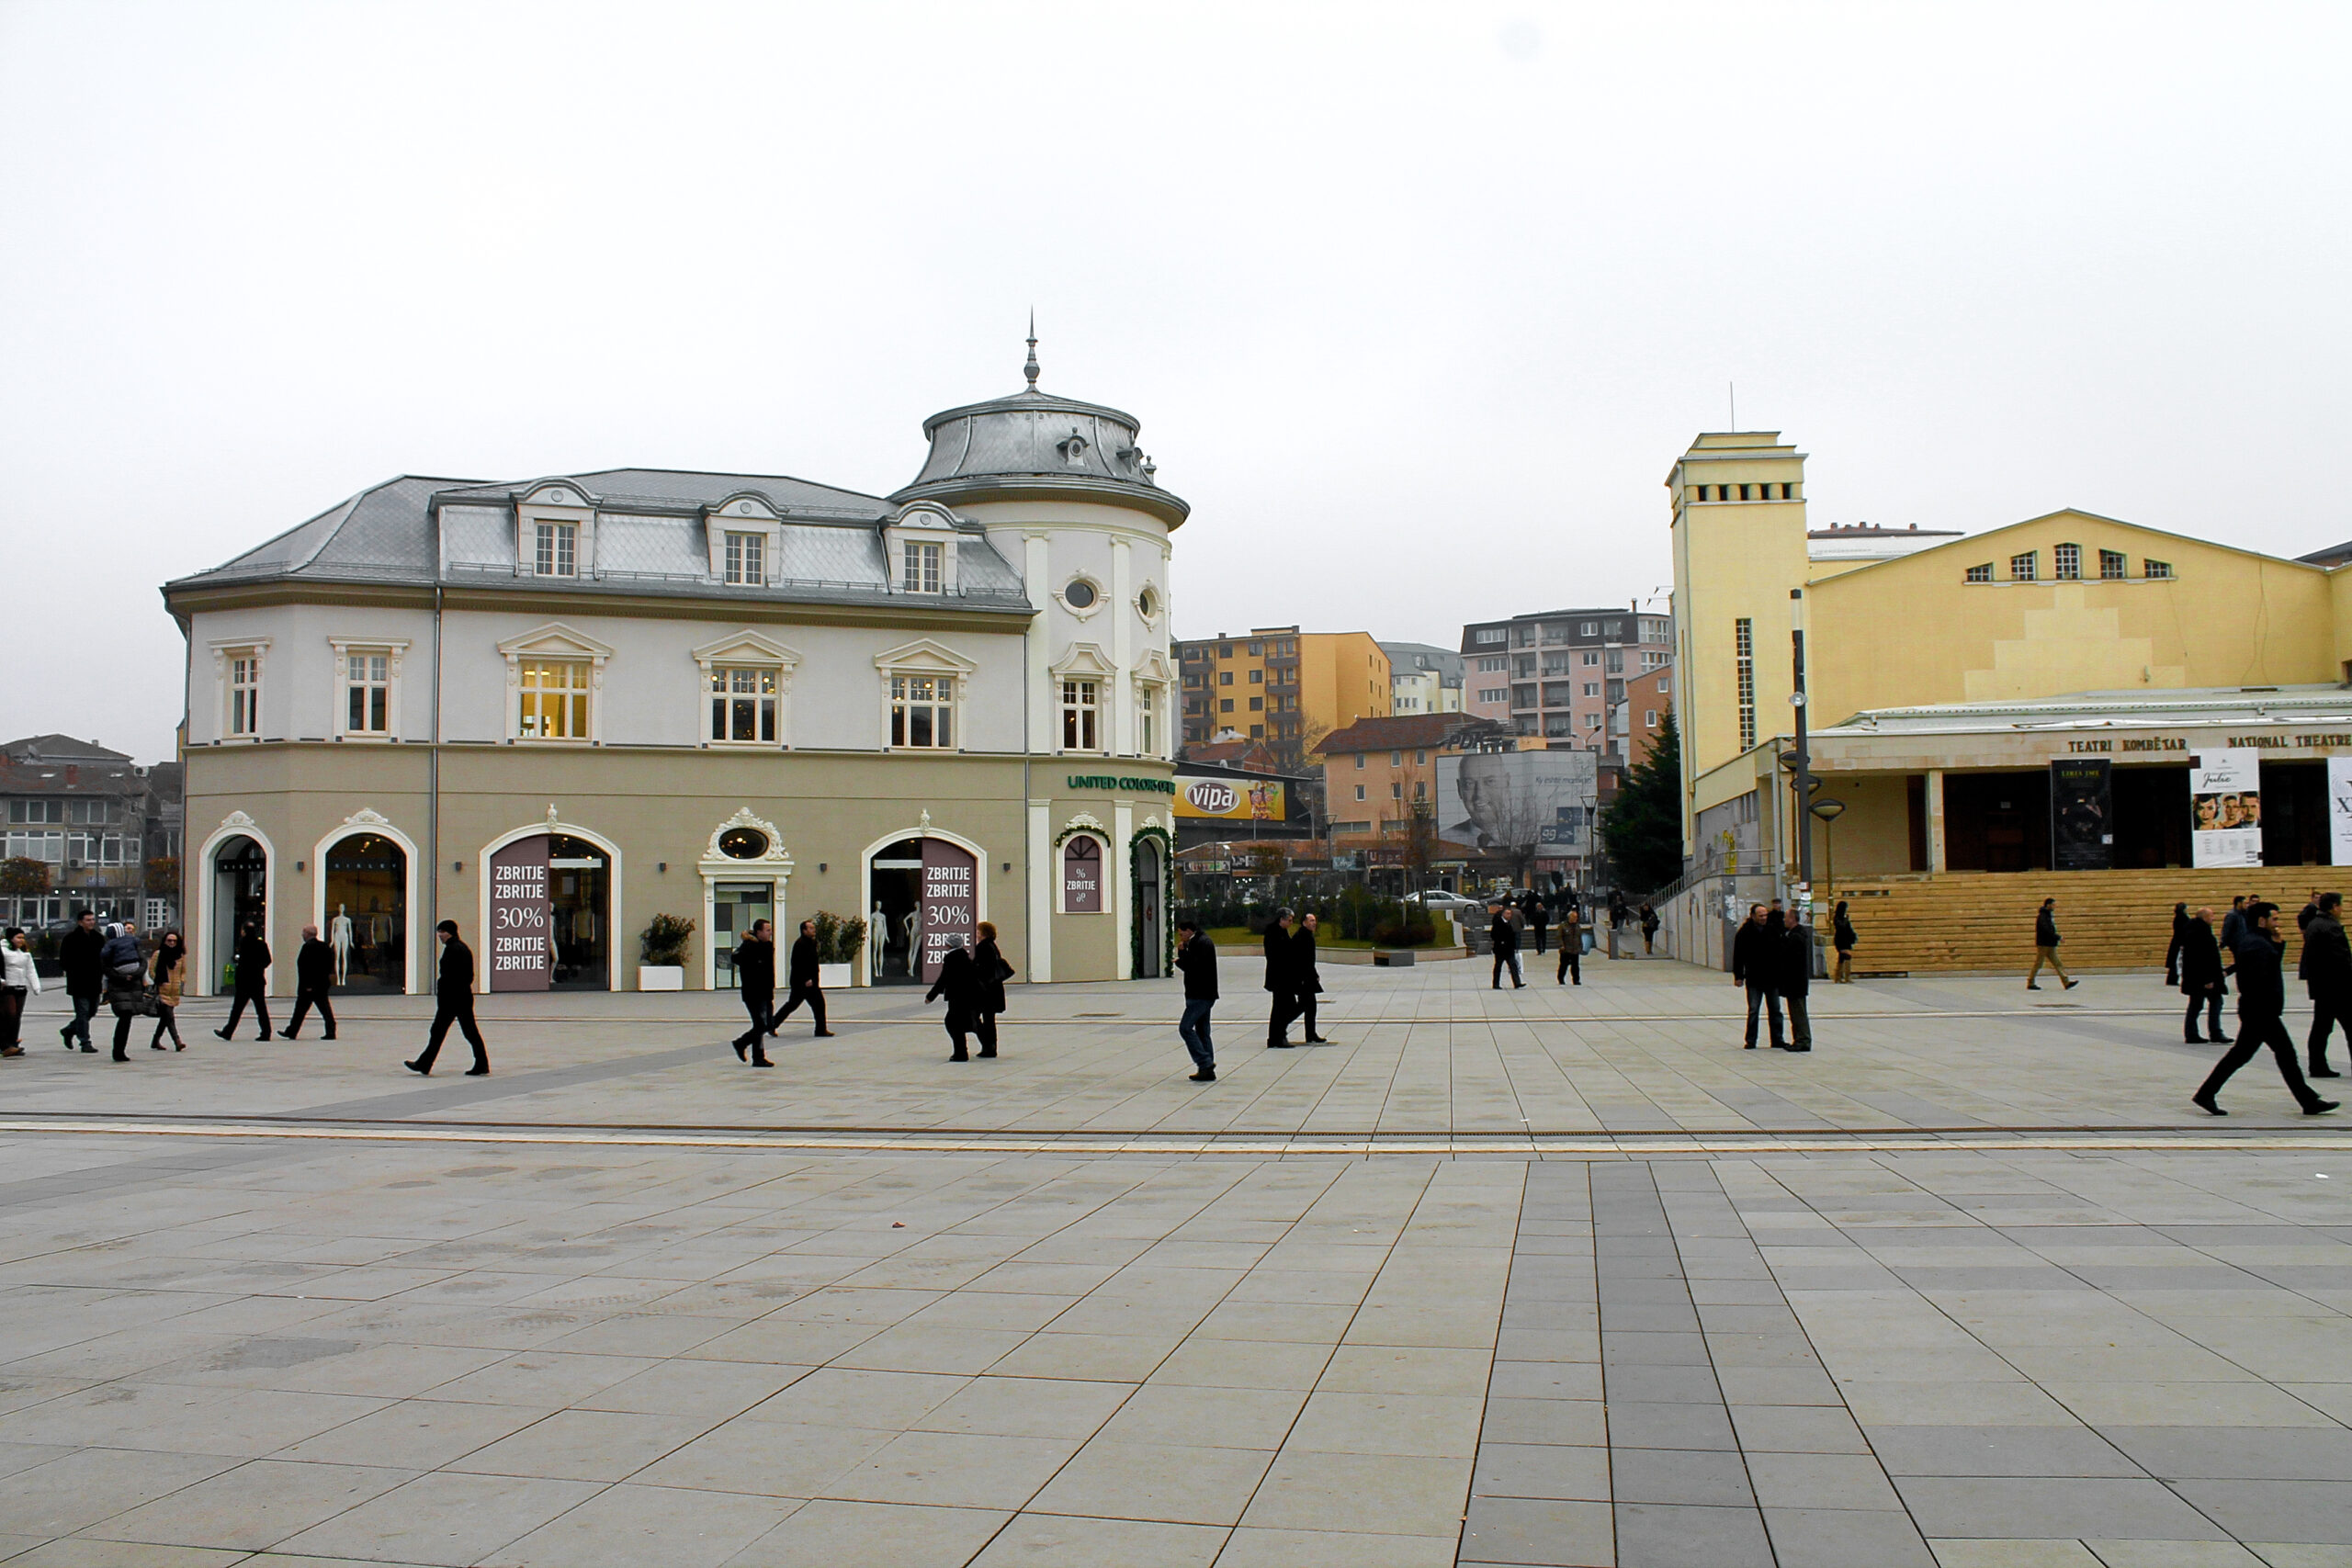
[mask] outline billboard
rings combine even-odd
[[[2252,749],[2202,751],[2190,758],[2192,867],[2259,866],[2262,863],[2259,753]]]
[[[2114,839],[2112,820],[2111,764],[2108,759],[2069,758],[2050,762],[2052,868],[2062,871],[2110,869]]]
[[[2352,865],[2352,756],[2330,756],[2326,761],[2332,864]]]
[[[1442,839],[1489,852],[1516,853],[1542,847],[1564,857],[1589,854],[1597,797],[1598,752],[1578,750],[1447,754],[1437,759],[1437,830]]]
[[[1285,784],[1279,779],[1244,779],[1178,774],[1173,781],[1177,790],[1173,811],[1178,818],[1280,821],[1286,819]]]

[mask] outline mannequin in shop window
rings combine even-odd
[[[334,983],[338,986],[347,985],[350,953],[354,942],[354,926],[345,905],[338,904],[336,912],[330,923],[330,942],[334,955]]]
[[[868,926],[868,957],[867,971],[870,982],[883,976],[888,941],[888,920],[878,900],[874,906]]]

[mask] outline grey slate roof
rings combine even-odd
[[[516,592],[608,593],[642,597],[727,595],[754,602],[867,603],[898,599],[880,527],[898,509],[882,498],[786,477],[635,468],[619,468],[493,482],[405,476],[376,485],[220,566],[167,584],[165,592],[282,580],[427,585],[442,583],[489,586]],[[579,490],[597,506],[596,540],[591,569],[576,578],[545,579],[517,574],[511,505],[543,484],[557,480]],[[764,587],[726,585],[710,575],[705,512],[732,496],[761,497],[783,519],[778,557]],[[963,526],[958,551],[956,607],[1031,614],[1021,577],[975,525]]]

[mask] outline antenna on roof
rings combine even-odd
[[[1736,414],[1736,382],[1727,381],[1727,397],[1729,403],[1730,429],[1736,433],[1738,428]]]
[[[1030,312],[1029,333],[1027,340],[1028,353],[1024,369],[1028,391],[1035,392],[1040,369],[1035,352],[1037,341],[1035,331],[1035,311],[1033,307]]]

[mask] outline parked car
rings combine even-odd
[[[1406,895],[1405,902],[1418,904],[1430,910],[1449,910],[1476,908],[1483,907],[1478,900],[1460,894],[1438,889],[1430,889]]]

